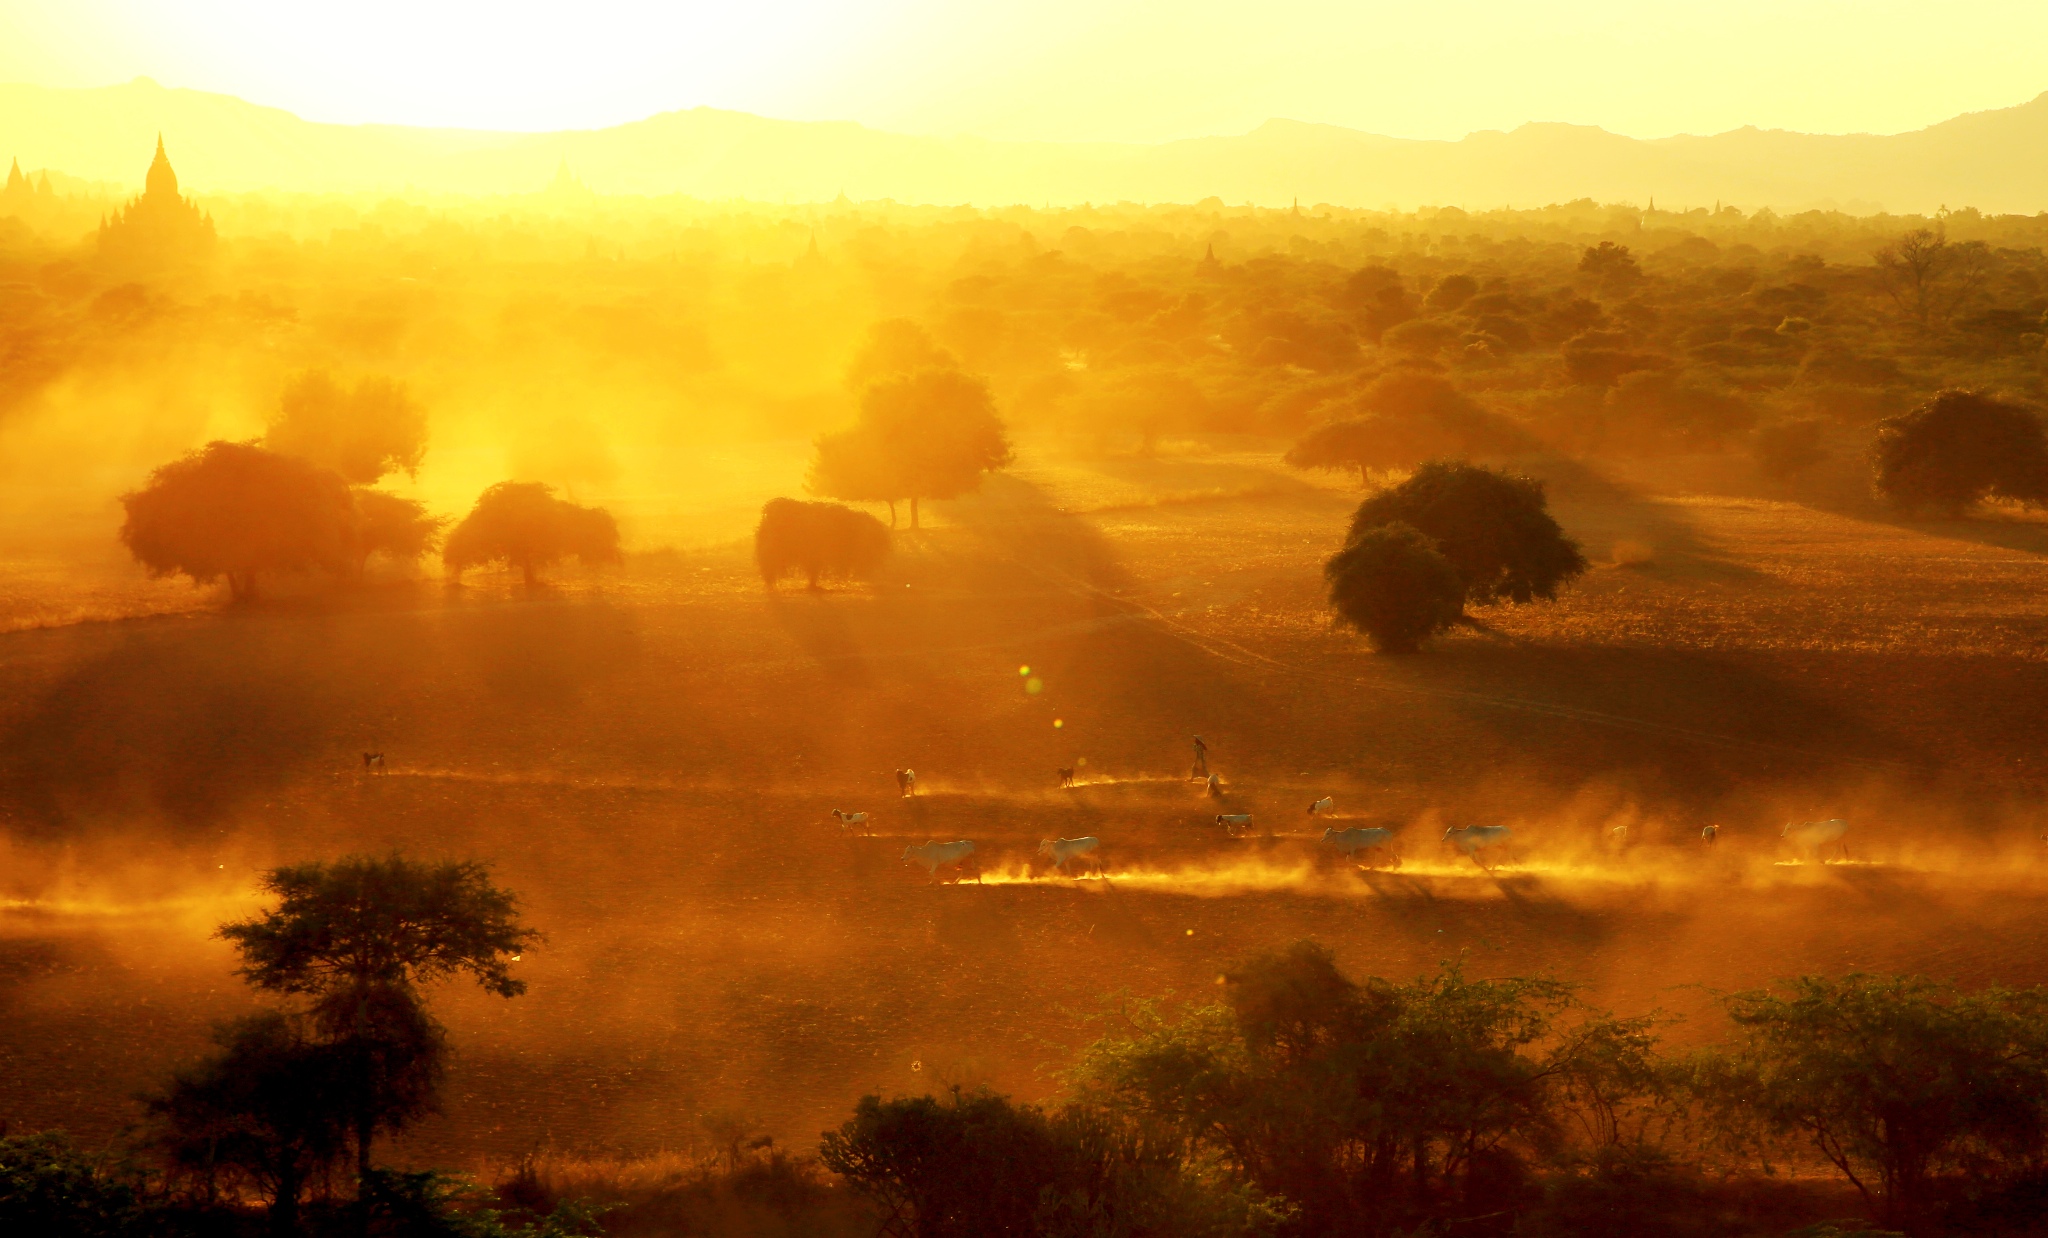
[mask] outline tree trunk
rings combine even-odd
[[[911,506],[912,528],[916,530],[919,526],[919,499],[913,496],[910,501]]]
[[[890,514],[890,526],[893,530],[897,525],[897,514],[896,499],[887,500]]]
[[[521,564],[523,574],[524,584],[529,589],[535,588],[537,581],[535,567],[530,562]]]
[[[1368,467],[1364,461],[1360,460],[1358,463],[1358,468],[1360,479],[1361,490],[1367,489],[1370,484]]]
[[[268,1225],[271,1238],[296,1238],[299,1233],[299,1198],[302,1187],[298,1171],[294,1168],[280,1172],[276,1194],[268,1208]]]

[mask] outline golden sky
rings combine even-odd
[[[1330,123],[1396,136],[1447,138],[1534,121],[1584,122],[1641,138],[1753,125],[1818,132],[1892,132],[1921,127],[1962,112],[2014,105],[2048,89],[2048,2],[2008,0],[1549,0],[1234,0],[719,0],[345,0],[0,0],[0,81],[100,86],[147,74],[164,84],[233,94],[319,119],[533,130],[601,126],[701,104],[794,119],[843,119],[906,132],[1068,140],[1153,140],[1246,130],[1273,116]]]

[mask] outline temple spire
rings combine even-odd
[[[147,196],[175,199],[179,196],[178,179],[168,159],[162,134],[160,133],[155,155],[146,176],[145,189]]]

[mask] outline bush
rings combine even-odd
[[[125,1238],[136,1231],[140,1215],[138,1200],[139,1176],[85,1154],[60,1133],[47,1132],[24,1136],[0,1137],[0,1233],[45,1238]]]
[[[765,584],[772,588],[784,576],[796,571],[807,576],[810,589],[818,589],[820,576],[869,577],[884,563],[892,548],[888,529],[872,516],[833,503],[812,503],[778,497],[765,504],[755,535],[755,555]]]
[[[449,535],[443,553],[444,565],[456,575],[469,568],[502,561],[521,570],[528,586],[535,584],[538,571],[573,555],[587,566],[621,561],[617,523],[605,509],[581,506],[555,497],[552,488],[543,484],[506,481],[486,489],[471,512]]]
[[[1402,653],[1415,651],[1421,642],[1455,624],[1462,615],[1466,586],[1453,565],[1439,552],[1434,541],[1406,523],[1386,523],[1359,531],[1324,567],[1331,605],[1343,620],[1367,635],[1381,652]]]
[[[1880,495],[1902,509],[1928,508],[1954,514],[1987,497],[1998,497],[2038,504],[2048,503],[2048,437],[2038,416],[2030,409],[1983,391],[1944,390],[1912,411],[1880,422],[1873,450],[1874,486]]]
[[[1588,566],[1576,543],[1567,538],[1549,513],[1541,482],[1460,462],[1435,461],[1424,465],[1407,480],[1364,501],[1355,512],[1349,533],[1352,543],[1377,525],[1404,524],[1426,536],[1462,581],[1461,597],[1479,605],[1507,599],[1522,604],[1537,598],[1554,599],[1558,587],[1582,574]]]

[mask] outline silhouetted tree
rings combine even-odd
[[[1603,240],[1597,246],[1585,248],[1578,266],[1579,272],[1605,283],[1623,284],[1637,281],[1641,276],[1640,267],[1627,246]]]
[[[1468,980],[1454,964],[1407,983],[1346,978],[1324,948],[1307,942],[1254,958],[1226,974],[1225,1004],[1187,1010],[1174,1019],[1142,1006],[1128,1020],[1132,1030],[1107,1036],[1086,1050],[1072,1079],[1080,1096],[1218,1155],[1266,1192],[1299,1204],[1298,1234],[1414,1232],[1447,1216],[1500,1212],[1521,1202],[1513,1172],[1517,1146],[1525,1154],[1561,1136],[1570,1078],[1595,1079],[1615,1099],[1640,1086],[1621,1081],[1650,1047],[1642,1025],[1578,1008],[1566,986],[1542,980]]]
[[[304,1017],[266,1011],[216,1028],[217,1053],[196,1068],[177,1072],[166,1091],[147,1100],[156,1128],[153,1141],[175,1169],[202,1182],[208,1200],[252,1186],[268,1202],[270,1231],[278,1238],[297,1235],[302,1196],[348,1157],[354,1091],[344,1052],[306,1027]]]
[[[1288,465],[1301,468],[1357,468],[1363,485],[1370,470],[1412,467],[1428,459],[1450,456],[1502,454],[1526,450],[1532,445],[1525,432],[1480,405],[1441,375],[1399,368],[1383,375],[1356,395],[1324,405],[1320,411],[1335,418],[1302,436],[1283,458]]]
[[[909,499],[914,529],[918,526],[920,500],[953,498],[978,488],[982,473],[1008,465],[1012,455],[1002,423],[995,413],[992,396],[985,381],[951,370],[926,370],[877,382],[864,393],[858,422],[849,432],[821,437],[809,481],[815,494],[858,501],[881,492],[893,499]]]
[[[1941,230],[1911,229],[1895,241],[1878,249],[1873,255],[1880,285],[1902,315],[1923,330],[1942,329],[1983,287],[1991,273],[1990,255],[1982,242],[1949,243]]]
[[[401,383],[382,377],[365,377],[351,389],[344,388],[328,372],[315,370],[301,374],[286,386],[263,443],[281,453],[303,457],[337,472],[352,485],[372,485],[391,471],[415,474],[426,448],[426,412]]]
[[[903,485],[880,434],[863,422],[844,429],[819,435],[814,445],[814,456],[807,473],[806,489],[811,493],[854,502],[885,502],[889,507],[891,528],[896,527],[896,502],[904,496]]]
[[[573,556],[587,566],[621,561],[618,528],[609,512],[559,499],[546,484],[508,481],[495,484],[483,492],[473,509],[449,534],[443,549],[444,564],[454,573],[498,561],[521,570],[527,586],[535,585],[538,571]]]
[[[795,571],[806,575],[810,589],[817,589],[820,576],[870,577],[888,556],[892,548],[888,530],[876,518],[837,504],[805,502],[778,497],[765,504],[755,535],[755,555],[764,581],[771,589],[783,576]]]
[[[356,512],[355,549],[357,574],[361,574],[370,556],[380,552],[402,562],[415,562],[431,549],[447,518],[429,516],[423,503],[376,490],[358,487],[351,491]]]
[[[367,1182],[375,1134],[402,1129],[431,1108],[440,1076],[443,1036],[419,1000],[418,987],[467,973],[488,992],[507,998],[524,993],[526,984],[510,975],[510,963],[538,941],[538,934],[519,921],[515,896],[493,885],[484,866],[473,862],[418,862],[394,855],[282,867],[267,873],[262,886],[280,902],[257,917],[224,925],[218,934],[234,944],[242,960],[241,975],[259,989],[308,998],[312,1020],[337,1057],[345,1084],[359,1176]]]
[[[1873,449],[1874,485],[1879,494],[1898,506],[1956,513],[1989,496],[2038,503],[2048,502],[2048,436],[2034,411],[1988,392],[1944,390],[1909,413],[1880,421]]]
[[[1756,411],[1742,395],[1696,375],[1658,368],[1637,370],[1620,375],[1605,397],[1606,447],[1618,454],[1669,451],[1718,451],[1750,430],[1756,422]]]
[[[1472,603],[1485,604],[1506,600],[1524,604],[1536,598],[1554,599],[1559,586],[1581,575],[1588,566],[1576,543],[1567,538],[1549,513],[1541,482],[1461,462],[1436,461],[1425,465],[1405,481],[1364,500],[1353,516],[1349,537],[1353,542],[1370,529],[1395,522],[1408,525],[1430,538],[1463,583],[1463,596]]]
[[[353,561],[356,525],[355,507],[343,478],[312,463],[249,444],[218,441],[154,471],[147,486],[121,498],[127,515],[120,537],[136,559],[154,575],[184,574],[203,584],[226,576],[233,598],[243,602],[256,597],[258,574],[322,569],[346,575]]]
[[[1389,453],[1389,441],[1400,435],[1402,427],[1388,419],[1355,417],[1326,422],[1303,435],[1283,456],[1284,463],[1293,468],[1327,470],[1356,469],[1362,487],[1369,485],[1369,469]]]
[[[1342,619],[1368,635],[1379,650],[1390,653],[1412,652],[1427,638],[1452,626],[1462,616],[1465,587],[1456,570],[1438,551],[1432,540],[1406,524],[1383,524],[1360,532],[1324,565],[1330,603]]]
[[[1773,1130],[1802,1134],[1858,1189],[1882,1225],[1916,1231],[1925,1224],[1938,1175],[1958,1171],[1978,1176],[2035,1165],[2048,1140],[2048,994],[1992,989],[1970,995],[1921,978],[1854,975],[1838,979],[1805,976],[1784,992],[1754,991],[1732,995],[1726,1006],[1741,1035],[1732,1058],[1716,1064],[1714,1083],[1723,1102],[1754,1112]]]

